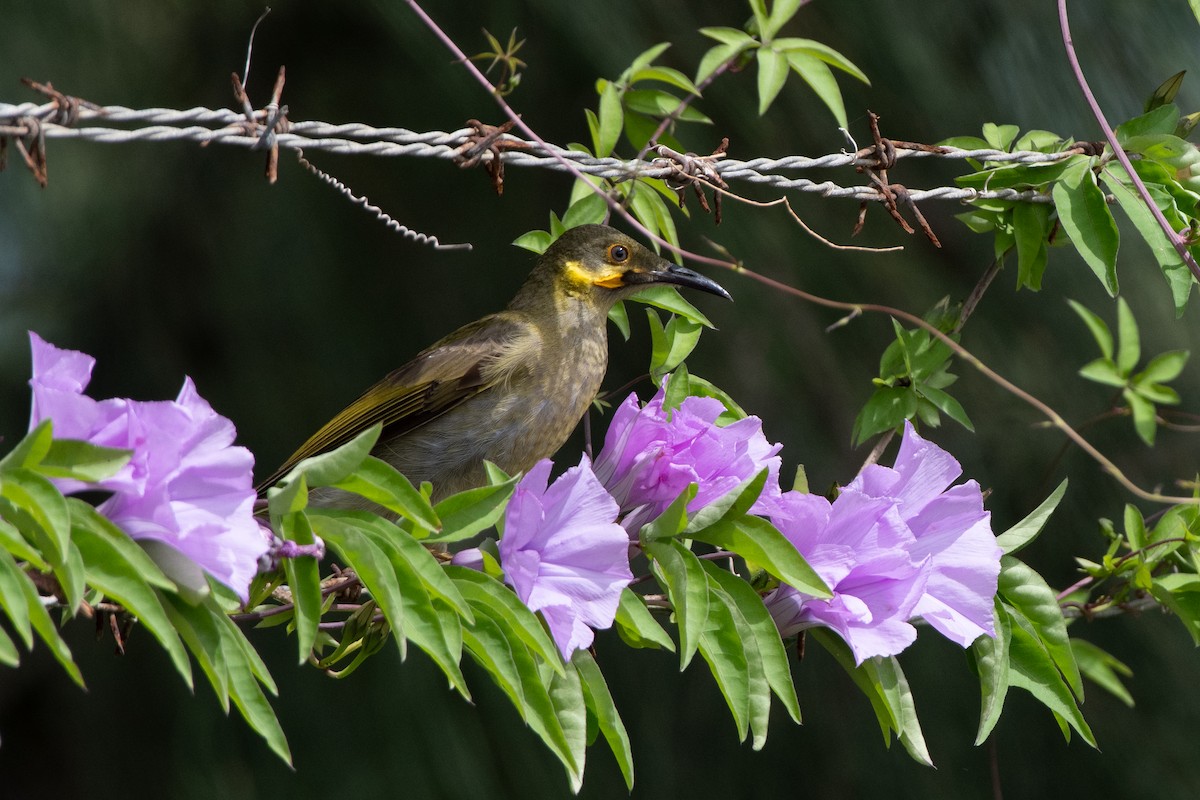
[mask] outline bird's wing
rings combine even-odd
[[[452,333],[382,379],[315,433],[270,476],[260,483],[259,491],[263,492],[289,472],[302,460],[336,448],[377,423],[383,423],[383,438],[401,435],[433,420],[508,376],[519,359],[513,359],[514,352],[524,351],[539,334],[532,326],[507,311],[480,319]]]

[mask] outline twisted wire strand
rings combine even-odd
[[[23,120],[36,119],[45,139],[71,139],[110,144],[144,141],[160,142],[177,141],[223,144],[260,149],[265,141],[295,151],[391,157],[416,157],[455,160],[461,148],[472,143],[476,130],[464,128],[449,132],[437,131],[417,132],[397,127],[376,127],[360,123],[288,122],[286,130],[264,137],[262,130],[252,131],[247,115],[230,109],[189,108],[184,110],[163,108],[134,109],[121,106],[81,107],[71,127],[57,122],[60,111],[56,103],[0,103],[0,136],[22,136],[32,132]],[[748,160],[721,158],[711,162],[714,171],[725,181],[763,185],[777,190],[819,194],[824,197],[879,201],[883,195],[868,185],[847,186],[783,174],[789,172],[875,165],[874,160],[843,152],[814,157],[792,155],[776,158],[759,157]],[[634,177],[667,178],[678,175],[677,165],[663,158],[647,161],[600,158],[555,146],[550,152],[536,144],[505,133],[500,139],[504,165],[564,170],[560,157],[568,160],[587,175],[616,180]],[[1069,154],[983,149],[940,148],[944,151],[896,149],[896,160],[919,158],[971,159],[988,163],[1049,164],[1063,159]],[[946,186],[907,190],[911,201],[996,199],[1035,202],[1050,202],[1043,193],[1006,188],[991,190]],[[254,117],[259,129],[267,113],[259,110]],[[480,158],[485,161],[497,156],[487,151]]]

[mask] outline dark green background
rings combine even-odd
[[[529,269],[530,255],[507,244],[565,206],[568,177],[512,168],[500,199],[482,174],[438,161],[309,155],[411,228],[476,245],[473,253],[439,253],[404,241],[283,157],[277,186],[262,179],[262,154],[182,143],[111,145],[50,141],[50,188],[39,190],[12,149],[0,184],[0,434],[10,443],[24,432],[28,403],[26,330],[98,357],[94,396],[172,397],[187,373],[269,471],[311,431],[376,378],[455,326],[503,305]],[[80,620],[67,629],[91,691],[79,693],[40,648],[0,679],[0,797],[537,797],[569,794],[561,769],[479,671],[469,671],[477,705],[461,702],[419,652],[403,665],[387,651],[342,684],[294,663],[293,643],[276,630],[253,634],[282,689],[276,706],[295,753],[295,773],[277,761],[239,719],[225,719],[202,683],[193,699],[150,639],[138,633],[124,658]],[[796,729],[780,714],[762,753],[740,745],[715,684],[700,664],[679,675],[673,655],[624,649],[611,633],[598,635],[598,655],[634,742],[638,797],[990,797],[989,748],[972,748],[979,696],[962,651],[928,632],[903,656],[937,771],[883,745],[868,704],[829,658],[814,648],[795,670],[806,725]],[[853,135],[866,141],[866,107],[882,115],[885,136],[922,142],[976,132],[988,120],[1094,140],[1099,134],[1069,74],[1051,2],[815,2],[785,31],[834,45],[872,76],[871,88],[842,80]],[[143,107],[231,106],[230,72],[241,71],[257,2],[0,2],[0,101],[37,99],[16,80],[27,75],[98,103]],[[1104,752],[1064,742],[1051,715],[1015,691],[994,738],[1006,797],[1085,795],[1192,797],[1196,789],[1197,658],[1180,624],[1155,613],[1088,625],[1081,633],[1135,666],[1133,712],[1092,687],[1085,708]],[[733,275],[717,275],[737,301],[697,300],[722,330],[708,334],[688,364],[763,418],[769,439],[784,442],[785,472],[804,462],[815,489],[852,477],[866,452],[849,448],[849,432],[891,333],[886,318],[866,318],[827,334],[836,317]],[[278,2],[258,33],[249,91],[262,105],[279,64],[287,64],[290,117],[453,131],[471,117],[498,122],[498,110],[400,1],[337,3]],[[503,36],[518,26],[529,66],[512,102],[545,138],[560,143],[588,140],[582,107],[595,105],[594,78],[616,77],[633,56],[660,40],[676,42],[662,62],[690,73],[708,44],[696,27],[742,24],[749,11],[739,2],[597,0],[466,3],[430,2],[427,9],[469,53],[484,49],[481,27]],[[956,204],[925,204],[944,249],[904,234],[874,206],[861,243],[907,245],[898,255],[839,254],[810,239],[780,212],[727,205],[721,228],[701,213],[680,225],[685,244],[704,251],[704,236],[717,240],[761,273],[836,299],[885,302],[920,313],[944,295],[961,301],[990,261],[992,244],[955,222]],[[962,365],[956,390],[979,429],[974,436],[952,425],[931,433],[988,489],[997,531],[1020,519],[1066,474],[1073,490],[1028,559],[1057,587],[1075,580],[1071,555],[1098,555],[1097,516],[1119,517],[1126,497],[1078,453],[1051,467],[1062,438],[1035,426],[1035,414]],[[1083,262],[1065,250],[1054,250],[1042,293],[1014,293],[1015,265],[1005,269],[966,330],[964,345],[1078,422],[1106,409],[1107,391],[1073,375],[1095,349],[1063,298],[1078,298],[1111,322],[1116,312]],[[1115,120],[1138,114],[1144,98],[1172,72],[1194,67],[1200,31],[1183,0],[1073,3],[1075,39],[1100,101]],[[701,106],[718,124],[683,129],[684,142],[702,152],[729,135],[733,157],[835,152],[844,146],[831,115],[794,79],[765,118],[757,117],[753,70],[717,81]],[[1195,311],[1178,323],[1146,246],[1127,232],[1119,273],[1149,352],[1198,346]],[[1164,431],[1151,452],[1121,419],[1088,432],[1136,480],[1149,486],[1196,472],[1195,439]],[[858,209],[852,202],[792,198],[810,225],[845,243]],[[636,316],[632,343],[614,343],[609,388],[635,377],[647,361],[646,325]],[[583,796],[608,797],[625,793],[613,761],[601,745],[592,750]],[[912,187],[938,186],[954,175],[952,165],[907,161],[891,177]],[[1177,383],[1195,411],[1196,364]],[[1179,96],[1186,112],[1198,107],[1194,81]],[[828,176],[843,184],[862,179],[845,169]]]

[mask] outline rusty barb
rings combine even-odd
[[[44,84],[25,78],[21,78],[22,83],[48,98],[50,102],[42,116],[30,114],[17,118],[14,125],[0,125],[0,172],[6,167],[8,139],[12,138],[18,151],[40,186],[44,188],[48,185],[47,160],[43,125],[48,123],[66,127],[74,125],[82,108],[98,111],[100,107],[79,98],[66,95],[56,89],[48,82]]]
[[[679,208],[684,209],[687,186],[691,186],[703,211],[709,214],[710,206],[703,189],[704,185],[714,189],[712,210],[715,224],[721,224],[721,204],[722,190],[728,190],[728,183],[721,178],[716,168],[717,162],[726,156],[729,143],[728,137],[724,137],[718,146],[711,154],[702,156],[694,153],[680,153],[665,145],[653,143],[649,150],[657,155],[651,162],[656,167],[669,167],[674,171],[663,179],[668,187],[674,190],[678,196]]]
[[[289,132],[289,122],[287,118],[288,106],[279,104],[285,81],[285,66],[280,66],[270,101],[261,111],[256,112],[252,106],[242,81],[235,72],[231,76],[235,96],[245,115],[245,120],[238,123],[235,128],[241,130],[247,137],[257,137],[258,141],[252,149],[267,149],[268,153],[265,174],[270,184],[275,184],[278,176],[278,159],[279,147],[276,134]]]
[[[907,234],[915,234],[914,230],[900,212],[901,203],[908,206],[924,234],[937,247],[941,247],[940,241],[911,197],[907,188],[901,184],[889,182],[888,171],[896,165],[896,149],[906,149],[941,154],[949,152],[949,148],[912,142],[894,141],[881,136],[879,125],[879,116],[868,110],[868,117],[874,144],[854,153],[859,162],[856,167],[856,171],[867,176],[871,186],[878,192],[881,201],[891,216]],[[864,226],[868,203],[864,199],[860,204],[859,214],[851,235],[857,235]]]
[[[509,120],[499,125],[490,125],[473,118],[466,121],[466,126],[474,131],[463,144],[454,149],[452,159],[461,168],[466,169],[482,164],[491,180],[493,188],[498,196],[503,195],[504,183],[504,163],[502,152],[515,150],[528,151],[531,147],[531,143],[507,135],[516,122]]]

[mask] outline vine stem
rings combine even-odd
[[[1194,277],[1200,282],[1200,266],[1187,248],[1187,239],[1175,231],[1151,197],[1145,184],[1134,169],[1128,156],[1118,142],[1115,132],[1107,120],[1084,75],[1075,50],[1070,30],[1066,4],[1066,0],[1057,0],[1061,31],[1067,57],[1078,84],[1096,120],[1101,127],[1112,151],[1137,189],[1140,196],[1182,260],[1188,267]]]

